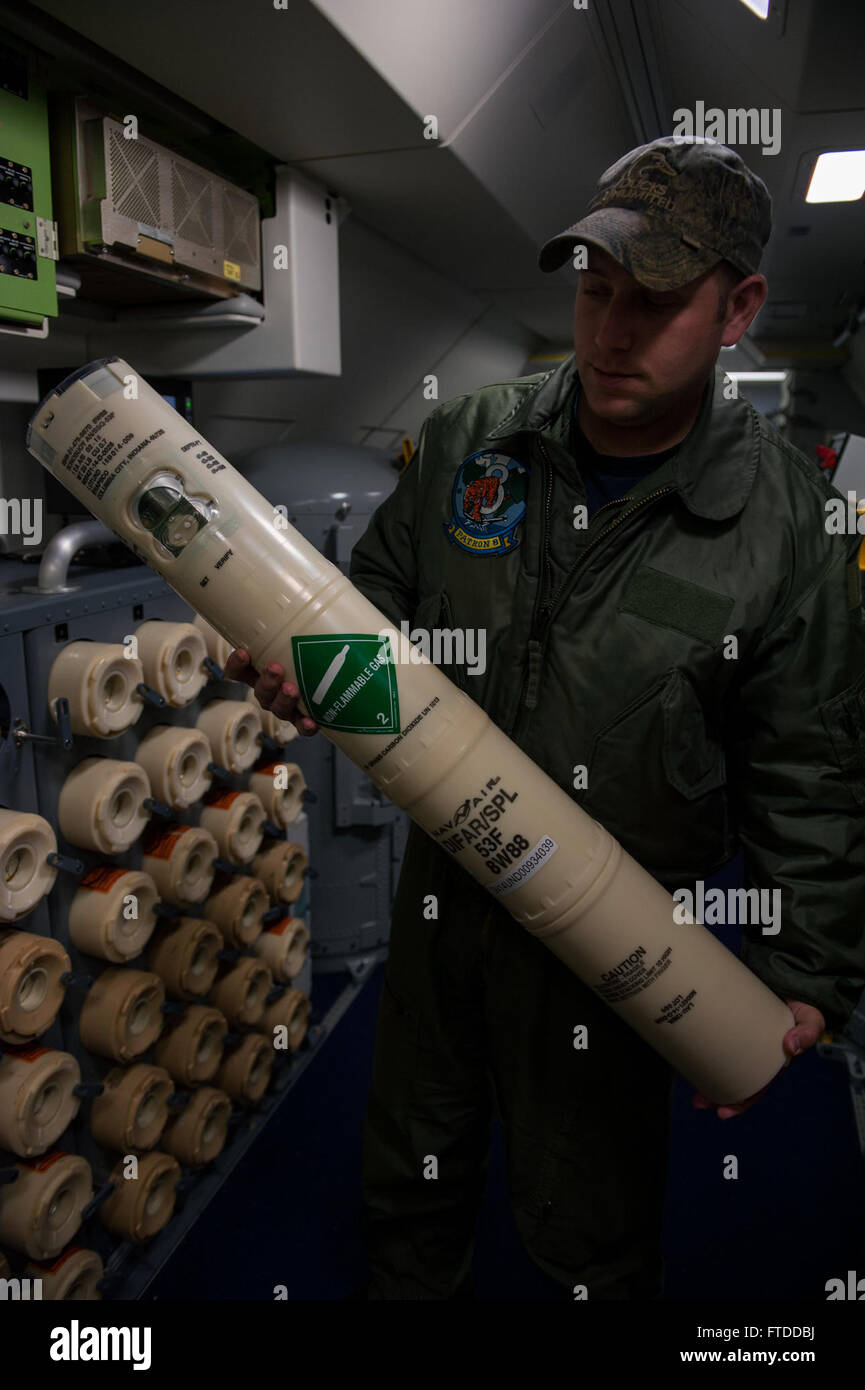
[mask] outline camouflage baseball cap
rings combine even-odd
[[[738,154],[725,145],[699,138],[664,136],[629,152],[603,172],[586,216],[544,244],[537,259],[541,271],[554,271],[571,259],[578,243],[599,245],[644,286],[657,290],[673,289],[700,276],[724,259],[732,263],[745,276],[756,272],[771,229],[771,198],[763,181],[751,171]]]

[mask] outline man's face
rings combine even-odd
[[[701,391],[715,363],[725,334],[725,324],[718,319],[719,293],[715,270],[675,290],[653,291],[644,287],[603,250],[589,247],[587,268],[580,273],[574,316],[574,351],[585,404],[596,417],[621,426],[648,424],[675,408]]]

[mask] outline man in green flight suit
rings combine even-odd
[[[796,1022],[783,1041],[791,1058],[846,1021],[865,986],[865,648],[855,534],[836,534],[826,525],[826,501],[838,495],[814,466],[737,393],[717,364],[720,348],[738,342],[766,298],[766,280],[757,272],[771,226],[769,192],[735,152],[715,143],[666,136],[629,152],[602,175],[586,216],[543,246],[538,264],[551,272],[570,260],[581,270],[574,314],[574,353],[551,372],[489,386],[441,405],[425,420],[413,459],[353,550],[349,577],[396,626],[485,631],[489,663],[480,674],[442,666],[537,763],[669,890],[709,888],[741,848],[746,885],[780,897],[780,920],[743,922],[741,953],[748,966],[791,1005]],[[658,1298],[664,1281],[661,1252],[672,1076],[669,1066],[416,826],[411,826],[394,906],[364,1138],[363,1181],[371,1298],[443,1299],[470,1296],[474,1229],[488,1163],[493,1106],[501,1120],[512,1211],[530,1256],[567,1298]],[[280,667],[258,674],[240,649],[226,672],[253,685],[263,705],[314,733]],[[717,1109],[727,1119],[759,1098]],[[588,1029],[588,1047],[574,1046],[578,1026]]]

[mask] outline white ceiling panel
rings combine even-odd
[[[236,0],[149,0],[146,5],[117,4],[114,0],[41,0],[40,8],[285,162],[423,144],[422,130],[415,114],[308,0],[294,0],[286,11],[274,9],[271,4],[238,4]]]
[[[546,26],[564,11],[575,16],[572,0],[433,0],[313,0],[319,9],[368,60],[380,75],[419,115],[436,114],[441,138],[447,141],[498,85],[518,72],[527,54],[538,41]]]
[[[41,0],[42,9],[285,162],[299,165],[350,200],[353,214],[436,268],[548,336],[568,340],[573,286],[567,272],[543,277],[534,266],[538,244],[580,216],[603,169],[640,141],[672,130],[677,107],[781,108],[782,146],[776,156],[738,147],[772,193],[776,223],[765,265],[771,298],[759,319],[760,336],[827,341],[865,289],[865,203],[806,205],[803,186],[817,152],[865,145],[865,4],[857,0],[773,0],[769,22],[761,22],[738,0],[590,0],[586,11],[564,0],[291,0],[285,11],[228,0],[151,0],[139,7],[112,0]],[[424,141],[420,118],[431,113],[440,119],[440,145]]]

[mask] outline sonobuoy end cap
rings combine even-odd
[[[53,398],[60,396],[76,382],[104,368],[111,363],[122,360],[117,355],[94,360],[77,369],[65,377],[45,395],[33,413],[28,423],[25,438],[25,445],[28,450],[38,457],[31,445],[31,435],[38,416]]]

